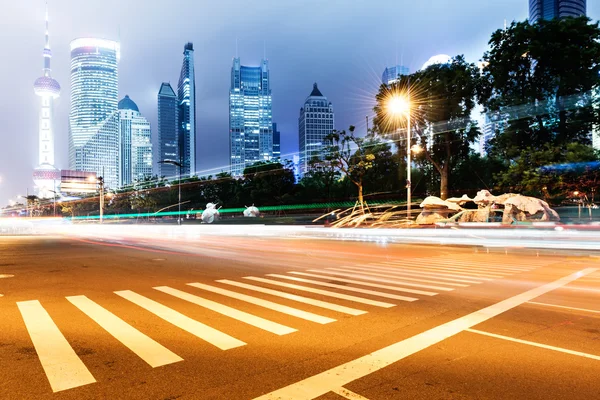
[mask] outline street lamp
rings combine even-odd
[[[48,190],[54,194],[53,199],[53,216],[56,217],[56,200],[57,192],[53,190]]]
[[[387,101],[387,112],[391,115],[398,118],[403,115],[406,116],[407,121],[406,144],[407,166],[407,215],[410,219],[411,213],[411,120],[410,115],[411,111],[410,98],[396,94],[390,97]]]
[[[178,225],[181,225],[181,178],[182,164],[178,162],[171,160],[163,160],[158,162],[160,163],[158,164],[168,164],[176,166],[179,168],[178,171],[178,217],[177,219]]]

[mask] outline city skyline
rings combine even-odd
[[[339,129],[355,124],[358,130],[372,106],[372,96],[381,80],[381,71],[400,57],[414,71],[433,54],[445,53],[451,55],[464,53],[469,61],[477,61],[485,50],[490,33],[502,26],[504,20],[525,20],[529,14],[527,1],[510,0],[501,5],[465,1],[462,7],[450,7],[442,1],[432,1],[426,5],[398,5],[392,1],[356,2],[351,13],[359,12],[366,17],[357,22],[331,2],[320,7],[321,12],[314,16],[300,7],[279,7],[276,2],[266,1],[256,13],[264,16],[251,23],[226,13],[227,5],[219,5],[206,9],[190,2],[190,12],[198,13],[201,23],[179,23],[176,7],[159,15],[148,10],[142,12],[150,25],[126,22],[141,9],[133,3],[116,15],[110,12],[112,1],[97,9],[63,0],[51,1],[53,27],[54,77],[63,83],[68,81],[69,67],[68,44],[74,37],[93,36],[118,38],[123,47],[124,58],[121,62],[119,96],[129,93],[146,113],[150,123],[156,126],[157,117],[156,90],[167,77],[176,77],[180,66],[181,44],[190,41],[198,42],[196,69],[203,72],[198,77],[198,141],[211,140],[209,148],[198,148],[199,166],[202,170],[228,168],[227,99],[228,71],[238,38],[240,56],[255,64],[265,47],[273,72],[274,117],[282,134],[282,157],[297,150],[297,110],[305,96],[305,87],[317,80],[335,106]],[[5,123],[0,138],[5,141],[18,131],[20,138],[13,151],[0,150],[0,174],[4,178],[0,188],[0,203],[33,187],[31,175],[36,156],[25,151],[37,145],[37,112],[34,97],[23,88],[39,74],[34,60],[39,52],[41,29],[35,29],[44,19],[44,3],[37,5],[10,4],[14,21],[9,21],[1,27],[19,35],[19,41],[6,41],[7,57],[24,61],[9,66],[8,73],[14,75],[8,87],[12,97],[0,100]],[[68,93],[66,87],[56,106],[57,164],[59,168],[67,168]],[[415,24],[398,27],[391,15],[380,16],[375,6],[409,8]],[[329,17],[339,23],[334,38],[336,52],[321,43],[325,22]],[[450,18],[458,24],[465,22],[463,28],[449,33],[438,27]],[[158,25],[158,20],[177,28],[164,38],[160,31],[146,28]],[[235,29],[220,31],[218,21],[226,18],[239,24]],[[289,29],[282,31],[265,22],[274,19],[288,22]],[[589,3],[588,16],[597,20],[599,6]],[[429,29],[416,30],[416,21],[427,22]],[[19,114],[19,126],[13,124],[8,116]],[[96,17],[93,22],[84,18],[92,9]],[[298,66],[294,79],[290,79],[291,65]],[[370,19],[380,20],[375,31]],[[304,30],[307,23],[314,28],[310,33]],[[147,43],[152,43],[152,51],[146,51]],[[477,24],[465,23],[477,17]],[[69,24],[60,23],[69,15]],[[289,52],[290,45],[295,45],[295,51]],[[304,56],[310,47],[311,57]],[[4,37],[13,37],[6,30]]]

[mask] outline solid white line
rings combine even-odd
[[[600,314],[600,311],[596,310],[580,308],[565,306],[557,305],[553,304],[530,301],[529,300],[528,304],[533,304],[551,307],[574,310],[578,311],[582,311],[592,313],[596,313]]]
[[[483,331],[471,329],[466,329],[465,331],[478,334],[500,339],[518,343],[525,344],[546,349],[548,349],[568,354],[579,356],[596,360],[600,360],[600,356],[590,354],[571,350],[530,341],[499,335]]]
[[[396,264],[390,264],[400,267],[415,267],[421,269],[436,271],[448,271],[454,273],[458,273],[471,275],[471,277],[486,277],[496,279],[504,277],[507,274],[501,275],[497,273],[480,272],[476,272],[480,270],[460,268],[448,267],[435,266],[412,264],[398,263]]]
[[[286,326],[257,316],[198,296],[165,286],[155,287],[153,288],[157,290],[200,306],[229,317],[240,321],[264,330],[279,335],[284,335],[295,332],[298,330]]]
[[[593,268],[589,268],[564,277],[552,282],[535,288],[457,319],[438,326],[349,362],[257,398],[259,400],[292,399],[296,400],[307,399],[313,399],[323,395],[334,389],[341,387],[427,348],[476,325],[486,321],[546,293],[561,287],[575,280],[598,270]]]
[[[350,400],[368,400],[367,398],[351,391],[342,387],[336,389],[332,389],[331,392],[332,392]]]
[[[392,275],[394,277],[401,277],[403,280],[419,282],[436,284],[449,286],[462,287],[466,287],[471,286],[463,283],[447,282],[442,282],[438,280],[430,280],[434,278],[429,279],[415,278],[411,276],[406,276],[406,274],[397,270],[393,271],[386,270],[375,267],[367,267],[369,268],[361,267],[348,266],[344,266],[341,268],[354,270],[364,272],[373,272],[386,273],[386,276]],[[424,278],[429,278],[428,276]]]
[[[347,269],[339,268],[327,268],[326,271],[336,271],[332,274],[346,276],[364,279],[369,278],[369,280],[375,280],[372,276],[387,278],[382,280],[380,279],[376,280],[379,281],[396,284],[401,284],[407,286],[416,287],[441,291],[451,291],[455,289],[453,288],[443,287],[430,285],[420,284],[403,281],[399,278],[390,279],[389,275],[367,272],[362,272],[361,275],[357,275],[355,271]]]
[[[124,345],[141,358],[153,368],[177,362],[184,360],[160,344],[131,326],[121,319],[85,296],[71,296],[66,299],[74,305],[93,320]]]
[[[17,304],[40,361],[53,392],[57,392],[97,382],[88,369],[78,356],[39,301],[33,300],[29,301],[17,302]]]
[[[410,302],[418,300],[417,298],[403,296],[387,293],[372,290],[350,287],[345,285],[341,285],[319,281],[283,275],[275,274],[267,274],[267,276],[296,281],[306,283],[343,290],[355,292],[389,298],[397,300],[406,301]]]
[[[226,350],[231,349],[245,345],[246,343],[188,317],[178,312],[155,301],[128,290],[114,292],[118,295],[132,302],[172,324],[206,341],[222,350]]]
[[[451,276],[469,279],[490,280],[498,279],[504,277],[499,275],[492,275],[475,273],[469,272],[471,271],[455,270],[450,268],[432,267],[412,265],[394,264],[385,264],[388,265],[394,265],[399,268],[405,268],[422,271],[423,273],[427,273],[431,274],[436,273],[443,274],[447,274]]]
[[[274,280],[255,277],[246,277],[243,279],[247,279],[259,282],[283,287],[318,294],[325,296],[336,298],[384,308],[390,308],[395,306],[395,304],[385,302],[377,301],[355,296],[343,294],[326,290],[313,288]]]
[[[371,269],[375,269],[388,272],[393,272],[397,274],[407,275],[412,276],[421,276],[426,278],[447,281],[464,283],[469,284],[480,284],[484,281],[488,281],[492,279],[485,279],[475,278],[465,279],[451,278],[452,275],[440,275],[439,273],[431,272],[427,272],[423,273],[422,269],[415,268],[411,268],[407,269],[406,267],[401,268],[395,267],[381,266],[378,264],[358,264],[359,268],[360,267]]]
[[[323,316],[283,305],[266,300],[228,290],[208,285],[197,283],[188,283],[187,285],[230,297],[263,307],[313,322],[324,324],[335,322],[335,319]]]
[[[239,282],[227,280],[218,280],[217,282],[268,294],[316,306],[351,315],[360,315],[365,314],[368,312],[331,303],[288,293]]]
[[[422,291],[422,290],[399,287],[395,286],[376,284],[376,283],[360,281],[356,280],[341,278],[337,276],[326,276],[327,274],[331,275],[332,271],[308,270],[310,272],[321,272],[325,274],[325,275],[306,273],[308,272],[288,272],[292,274],[314,277],[325,279],[333,279],[339,282],[345,282],[365,286],[391,290],[401,292],[405,292],[414,294],[418,294],[428,296],[434,296],[438,294],[436,292]],[[377,280],[383,282],[383,281],[384,280]]]

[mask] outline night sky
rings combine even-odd
[[[372,114],[373,98],[377,91],[384,68],[398,62],[416,70],[434,54],[464,55],[471,62],[479,60],[486,49],[490,34],[508,21],[527,19],[528,0],[410,0],[222,0],[217,2],[201,0],[49,0],[53,76],[62,86],[61,96],[55,104],[56,156],[58,168],[68,169],[69,57],[69,43],[73,38],[94,36],[121,41],[121,52],[119,86],[120,98],[127,94],[137,103],[142,113],[152,123],[154,140],[157,134],[157,95],[161,82],[168,81],[176,88],[185,42],[193,41],[195,49],[199,171],[228,166],[228,95],[231,63],[236,51],[236,37],[242,65],[258,65],[265,51],[270,64],[273,102],[273,118],[282,133],[282,156],[298,150],[298,114],[315,81],[333,104],[337,130],[356,124],[358,131],[365,129],[365,116]],[[0,207],[28,189],[33,192],[32,171],[37,163],[38,118],[39,100],[33,93],[33,81],[42,74],[42,51],[44,44],[44,0],[4,1],[1,14],[0,39],[3,90],[0,94]],[[600,3],[589,1],[587,14],[595,20],[600,14]]]

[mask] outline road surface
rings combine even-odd
[[[251,237],[171,239],[167,237],[109,238],[55,236],[0,236],[0,399],[379,399],[590,399],[598,397],[600,369],[600,264],[594,257],[572,257],[567,254],[505,249],[460,248],[293,238]]]

